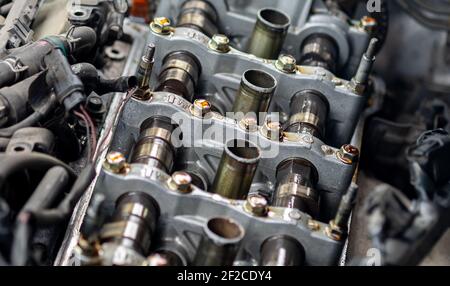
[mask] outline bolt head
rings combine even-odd
[[[338,158],[344,163],[347,164],[352,164],[357,162],[359,158],[359,151],[356,147],[349,144],[344,144],[346,145],[343,145],[337,153],[336,153]]]
[[[248,132],[254,132],[258,130],[258,125],[257,118],[253,116],[245,116],[241,121],[240,119],[239,125],[241,128]]]
[[[275,67],[279,70],[286,73],[293,73],[296,71],[297,67],[296,60],[293,56],[289,55],[281,54],[278,59],[275,63]]]
[[[126,166],[126,159],[124,155],[122,153],[113,151],[113,152],[108,153],[106,157],[103,165],[105,169],[114,173],[121,173],[125,170]]]
[[[296,209],[291,209],[293,210],[290,210],[289,214],[289,218],[296,220],[299,220],[300,219],[302,215],[300,211]]]
[[[171,24],[170,20],[166,17],[156,17],[150,25],[153,32],[160,34],[169,34],[171,29]]]
[[[97,96],[92,96],[88,98],[88,108],[93,111],[101,111],[101,110],[103,106],[103,102],[101,98]]]
[[[230,51],[230,47],[229,45],[230,41],[228,37],[226,35],[220,34],[215,34],[212,38],[209,43],[209,48],[215,51],[223,53],[226,53]]]
[[[266,120],[261,130],[262,130],[263,135],[267,137],[269,139],[275,141],[283,141],[284,134],[280,122]]]
[[[374,28],[375,29],[378,24],[376,19],[372,17],[366,16],[365,16],[361,19],[360,23],[361,27],[365,29],[368,32],[372,32]]]
[[[192,114],[195,116],[202,118],[211,111],[211,105],[208,100],[202,99],[199,99],[195,100],[191,108]]]
[[[345,239],[347,235],[347,230],[338,226],[333,222],[335,221],[331,221],[325,230],[325,232],[327,235],[329,237],[334,240],[339,241]]]
[[[308,226],[310,230],[315,231],[321,230],[320,229],[320,225],[317,221],[310,219],[308,222]]]
[[[169,185],[171,189],[184,193],[187,193],[191,191],[191,188],[192,178],[188,173],[184,172],[174,172],[169,181]]]
[[[264,216],[267,214],[268,210],[268,202],[266,198],[258,194],[254,194],[248,196],[246,201],[244,205],[245,210],[257,216]]]

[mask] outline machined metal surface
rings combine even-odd
[[[292,55],[299,59],[303,41],[313,34],[318,33],[322,33],[328,35],[336,41],[339,51],[339,64],[341,67],[348,63],[347,74],[351,76],[355,72],[360,59],[369,40],[367,32],[357,26],[352,26],[340,18],[327,12],[327,9],[323,1],[315,1],[311,0],[303,1],[281,0],[282,1],[260,0],[239,1],[233,0],[219,0],[215,1],[209,1],[219,16],[216,24],[221,32],[231,37],[239,50],[245,50],[248,45],[249,39],[254,28],[259,10],[265,8],[271,8],[280,10],[290,18],[291,26],[287,34],[283,47],[284,52]],[[177,19],[177,13],[185,0],[171,0],[169,1],[162,1],[156,13],[159,16],[164,16],[173,19]],[[319,13],[312,15],[312,11],[319,11]]]
[[[148,41],[153,43],[157,46],[156,57],[161,59],[173,51],[188,51],[197,58],[202,59],[201,66],[202,71],[199,83],[200,92],[197,96],[208,99],[222,114],[232,110],[233,103],[239,87],[239,80],[246,70],[253,69],[259,69],[272,75],[276,80],[278,84],[273,97],[270,110],[280,110],[286,114],[290,114],[290,107],[291,97],[297,92],[311,89],[322,93],[328,101],[330,106],[328,132],[325,141],[330,144],[337,147],[348,142],[351,137],[357,121],[366,101],[365,97],[354,93],[348,81],[336,77],[325,69],[313,67],[299,66],[294,74],[286,74],[275,67],[276,60],[270,61],[250,56],[235,49],[231,49],[229,53],[218,53],[208,48],[209,38],[195,30],[183,28],[177,28],[169,35],[149,34]],[[161,70],[161,62],[157,61],[154,68],[157,75]],[[154,76],[151,83],[156,84],[157,80]]]
[[[170,176],[157,169],[152,169],[140,164],[132,164],[129,172],[125,175],[119,175],[106,172],[101,173],[95,190],[107,194],[109,204],[112,211],[116,199],[132,186],[134,191],[141,191],[152,195],[159,203],[162,214],[159,225],[158,239],[155,243],[155,249],[171,250],[177,253],[183,253],[190,262],[194,259],[198,245],[202,236],[205,223],[209,218],[224,216],[234,220],[245,229],[245,235],[241,244],[243,248],[237,259],[244,253],[249,254],[255,261],[259,261],[260,248],[265,239],[280,233],[285,233],[298,239],[306,249],[306,265],[334,265],[343,245],[341,242],[329,238],[324,232],[326,225],[317,222],[318,227],[313,230],[307,225],[311,218],[307,214],[282,208],[270,207],[267,217],[255,217],[244,210],[244,201],[229,200],[222,197],[204,192],[194,187],[193,192],[186,194],[172,191],[166,187]]]
[[[308,160],[317,168],[319,175],[317,188],[325,190],[323,200],[324,207],[330,215],[336,208],[341,195],[350,184],[355,165],[343,163],[336,155],[338,150],[325,144],[319,139],[307,134],[302,135],[290,133],[285,134],[283,143],[268,139],[262,132],[262,126],[257,131],[248,133],[244,129],[239,127],[239,123],[232,119],[224,117],[217,113],[211,112],[209,118],[198,118],[191,113],[191,104],[182,98],[171,93],[155,92],[149,101],[141,101],[133,99],[126,105],[117,129],[115,139],[112,144],[111,149],[127,154],[137,138],[141,124],[148,114],[167,116],[179,124],[179,133],[183,134],[181,144],[188,147],[179,158],[185,162],[199,166],[207,176],[208,181],[213,182],[225,142],[227,134],[234,134],[239,139],[246,139],[261,148],[261,158],[257,172],[256,177],[263,176],[261,182],[269,185],[269,190],[276,183],[275,171],[278,165],[287,158],[298,157]],[[328,153],[323,152],[324,146],[329,146]]]
[[[143,266],[266,266],[419,265],[450,226],[450,175],[447,167],[450,154],[450,101],[446,76],[450,70],[450,35],[444,21],[450,14],[445,0],[377,1],[334,0],[58,0],[0,0],[0,164],[0,265]],[[247,271],[259,279],[273,279],[269,269]],[[209,283],[212,274],[183,271],[176,280],[205,275]]]

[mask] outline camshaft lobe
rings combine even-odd
[[[314,217],[319,216],[319,194],[315,187],[318,180],[318,176],[316,168],[307,160],[299,158],[291,158],[293,159],[288,159],[280,164],[277,169],[277,186],[275,196],[273,200],[273,206],[297,209],[309,214]]]
[[[291,110],[291,114],[286,132],[302,134],[309,134],[317,138],[322,139],[325,137],[325,132],[329,109],[329,104],[323,95],[317,91],[311,90],[306,90],[297,93],[292,97],[290,106]]]
[[[302,244],[292,237],[284,235],[276,235],[265,240],[262,245],[261,248],[260,266],[300,266],[304,264],[305,256],[305,252]]]
[[[144,121],[141,127],[141,131],[139,139],[135,146],[131,159],[131,163],[139,163],[158,168],[168,173],[172,170],[173,165],[176,152],[172,142],[172,133],[176,127],[171,122],[170,118],[159,116],[154,116]]]
[[[164,91],[173,93],[181,96],[190,102],[192,102],[194,98],[194,93],[197,86],[201,70],[201,66],[196,58],[188,52],[181,51],[179,52],[174,52],[170,54],[164,59],[160,74],[159,75],[159,85],[156,89],[156,91]]]
[[[300,65],[319,67],[324,68],[333,73],[335,73],[338,59],[338,49],[334,40],[327,35],[319,34],[314,34],[305,40],[301,49],[301,58],[299,62]]]
[[[178,17],[177,26],[191,28],[199,31],[205,34],[209,37],[212,37],[213,35],[218,33],[217,20],[218,22],[218,15],[214,9],[208,2],[199,0],[191,0],[185,2],[181,7],[180,13]]]
[[[113,215],[112,221],[104,226],[101,232],[100,239],[102,243],[113,243],[134,250],[143,256],[148,255],[150,248],[153,235],[156,229],[156,224],[160,214],[159,206],[155,200],[150,196],[144,193],[138,192],[128,192],[117,199],[116,208]]]

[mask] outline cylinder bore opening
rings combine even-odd
[[[251,87],[255,87],[259,89],[273,89],[276,87],[277,83],[275,78],[271,75],[261,70],[249,70],[244,73],[243,78],[247,84]]]
[[[259,15],[260,19],[267,23],[280,28],[288,26],[290,23],[290,18],[284,13],[278,10],[270,8],[264,8],[266,9],[262,9],[259,11]]]
[[[242,237],[243,233],[243,229],[242,228],[239,224],[235,222],[230,219],[224,218],[214,218],[209,220],[207,224],[207,228],[213,233],[218,236],[227,239],[236,239]]]
[[[245,140],[236,139],[229,141],[226,145],[226,147],[230,153],[239,159],[248,160],[252,160],[259,159],[260,155],[260,151],[259,148],[252,143]]]

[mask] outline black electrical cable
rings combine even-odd
[[[56,224],[61,222],[69,218],[75,206],[85,191],[92,182],[96,175],[95,166],[92,164],[88,164],[83,170],[74,184],[69,193],[57,208],[46,210],[38,211],[32,213],[33,218],[37,225],[46,226]]]
[[[18,130],[23,128],[32,126],[39,122],[41,120],[51,111],[53,106],[54,106],[55,101],[54,97],[51,96],[47,102],[40,108],[34,112],[29,116],[20,122],[14,125],[5,128],[1,128],[0,131],[0,137],[7,138],[8,138],[12,137],[14,133]]]
[[[23,207],[21,212],[31,212],[43,209],[49,208],[62,194],[66,189],[70,181],[70,176],[66,169],[60,166],[55,166],[48,170],[46,174],[41,181],[31,196]]]
[[[91,134],[89,123],[88,121],[82,113],[76,111],[72,112],[79,118],[82,120],[85,128],[87,145],[87,149],[88,153],[87,157],[90,161],[93,155],[92,150],[92,142],[90,132]]]
[[[28,260],[29,256],[29,247],[30,241],[32,237],[33,232],[32,231],[30,215],[29,213],[20,213],[17,219],[16,224],[14,231],[14,240],[12,244],[11,255],[11,264],[17,266],[25,266]]]
[[[136,76],[124,76],[114,79],[107,79],[99,72],[95,66],[89,63],[80,63],[78,64],[72,65],[72,69],[75,74],[79,77],[85,86],[85,87],[93,90],[99,95],[115,92],[125,92],[132,88],[137,86],[138,82]]]
[[[69,182],[69,174],[63,167],[57,166],[49,169],[37,187],[20,212],[17,218],[14,233],[11,256],[11,263],[14,265],[26,265],[29,255],[29,243],[34,233],[34,230],[32,225],[32,216],[29,214],[37,211],[48,208],[63,194]]]
[[[41,170],[45,171],[55,166],[60,166],[64,168],[69,174],[71,178],[76,178],[77,176],[75,172],[69,166],[57,159],[51,156],[45,154],[33,152],[26,154],[6,154],[0,155],[0,191],[8,177],[18,171],[25,170],[23,169]]]
[[[9,138],[18,130],[27,127],[33,126],[43,118],[43,114],[42,114],[38,112],[35,112],[20,122],[16,124],[6,128],[0,129],[0,137]]]

